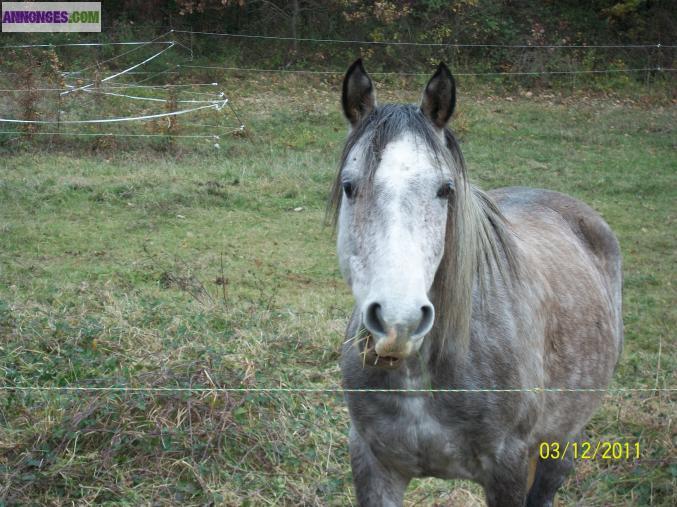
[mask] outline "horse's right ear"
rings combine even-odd
[[[369,114],[376,106],[376,101],[373,83],[365,70],[361,59],[357,59],[349,68],[344,78],[342,92],[342,103],[344,114],[353,127],[358,123],[358,122]]]

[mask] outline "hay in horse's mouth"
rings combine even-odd
[[[373,336],[367,332],[363,339],[356,341],[356,345],[362,356],[362,360],[363,368],[367,366],[373,366],[388,369],[393,369],[398,368],[402,360],[400,358],[389,356],[379,356],[375,351]]]

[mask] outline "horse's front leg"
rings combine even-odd
[[[354,429],[351,429],[349,445],[353,480],[358,504],[362,507],[400,507],[403,503],[404,493],[410,480],[384,465],[375,457],[368,445],[357,433]]]
[[[488,507],[523,507],[526,503],[529,474],[529,463],[527,446],[520,442],[512,445],[506,445],[504,451],[496,458],[488,475],[483,482]]]

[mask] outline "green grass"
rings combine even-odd
[[[222,139],[220,151],[199,143],[164,153],[103,149],[98,155],[58,148],[53,153],[12,150],[2,153],[0,184],[0,372],[3,385],[235,386],[328,387],[340,384],[339,351],[352,300],[339,275],[331,230],[322,225],[325,204],[346,128],[336,109],[337,85],[331,78],[305,90],[300,77],[254,84],[244,92],[234,84],[231,94],[249,127],[249,136]],[[346,438],[349,418],[339,395],[236,393],[81,393],[4,391],[0,393],[0,504],[126,503],[252,505],[349,505],[352,501]],[[484,188],[511,185],[547,187],[578,196],[600,211],[619,236],[624,255],[626,348],[613,385],[631,387],[675,387],[675,217],[674,106],[578,96],[568,98],[461,96],[457,126],[473,179]],[[610,395],[589,426],[590,440],[641,441],[641,460],[580,462],[561,495],[564,505],[674,505],[676,472],[674,430],[675,399],[667,394]],[[407,505],[482,505],[480,489],[469,483],[420,480],[409,486]],[[397,94],[395,81],[379,90],[380,97],[416,100],[418,87]]]

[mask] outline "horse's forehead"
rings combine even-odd
[[[430,169],[433,163],[433,159],[425,142],[411,134],[405,134],[387,144],[382,153],[381,159],[375,175],[375,181],[391,181],[396,178],[401,179],[406,179],[419,176],[419,174],[430,174]]]
[[[409,133],[404,133],[388,143],[383,149],[377,167],[373,176],[376,182],[385,182],[404,179],[413,178],[421,174],[430,174],[430,169],[434,164],[434,157],[430,152],[425,141]],[[362,175],[368,170],[365,154],[367,141],[365,140],[354,145],[343,169],[343,174],[358,176]]]

